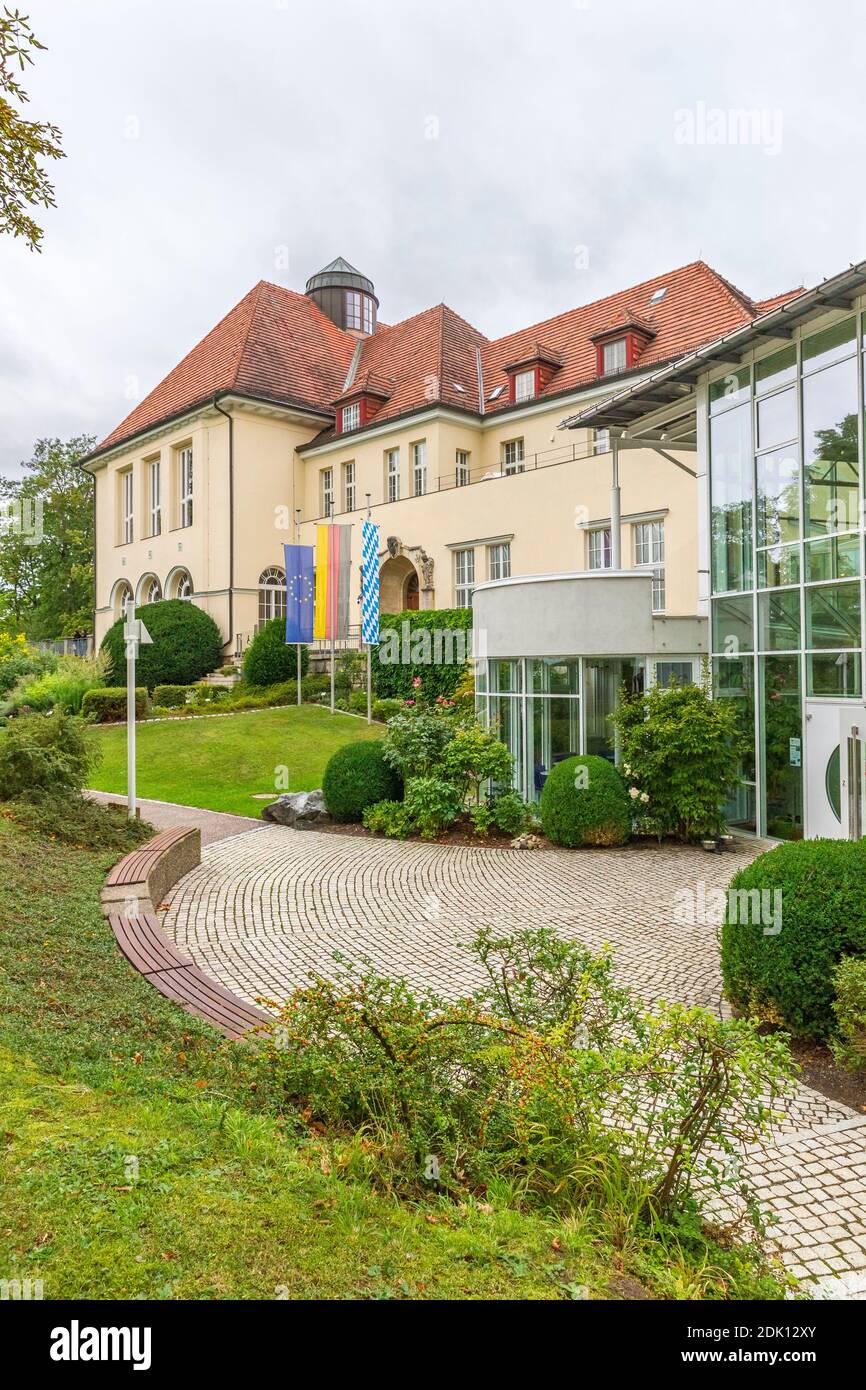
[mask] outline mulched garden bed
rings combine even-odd
[[[801,1069],[800,1078],[804,1084],[819,1092],[827,1098],[846,1105],[859,1112],[866,1113],[866,1069],[849,1071],[838,1064],[826,1044],[805,1040],[791,1039],[791,1052]]]
[[[509,848],[514,837],[497,831],[484,836],[477,835],[472,828],[458,825],[432,839],[425,839],[418,835],[410,835],[399,843],[411,843],[466,846],[480,848]],[[387,840],[385,836],[369,831],[360,823],[321,822],[309,827],[318,832],[379,840]],[[530,852],[553,848],[548,841],[540,837],[542,842]]]

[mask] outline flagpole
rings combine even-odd
[[[301,642],[296,643],[296,673],[297,695],[297,704],[299,708],[302,703],[302,693],[301,686],[302,674],[301,651]],[[300,508],[296,509],[296,518],[295,522],[296,530],[296,543],[300,546]]]
[[[372,643],[366,642],[367,652],[367,722],[369,726],[372,722]],[[371,521],[370,493],[366,493],[367,505],[367,521]],[[363,592],[362,594],[362,635],[363,633]],[[363,556],[362,558],[362,591],[363,589]]]
[[[329,602],[331,635],[330,702],[330,713],[335,714],[335,590],[336,586],[333,570],[333,548],[335,539],[333,523],[329,521],[329,539],[328,556],[329,578]]]

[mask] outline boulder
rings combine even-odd
[[[322,790],[284,793],[275,801],[264,806],[261,813],[263,818],[275,823],[302,829],[324,822],[328,822],[331,818],[326,809]]]

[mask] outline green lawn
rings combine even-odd
[[[323,770],[334,751],[345,743],[360,739],[382,737],[383,725],[368,726],[363,719],[308,705],[232,714],[224,717],[158,721],[139,725],[137,737],[137,793],[142,797],[257,817],[263,803],[253,798],[255,793],[277,794],[284,790],[310,790],[321,787]],[[90,781],[93,789],[126,794],[126,727],[114,726],[95,730],[104,757]],[[278,769],[285,769],[278,786]]]

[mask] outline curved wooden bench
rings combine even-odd
[[[154,907],[179,878],[200,863],[200,831],[196,828],[182,827],[161,832],[145,845],[125,856],[111,869],[101,896],[103,911],[108,918],[119,948],[131,965],[159,991],[188,1012],[213,1024],[229,1039],[235,1040],[273,1020],[270,1016],[217,984],[177,947],[162,929]]]

